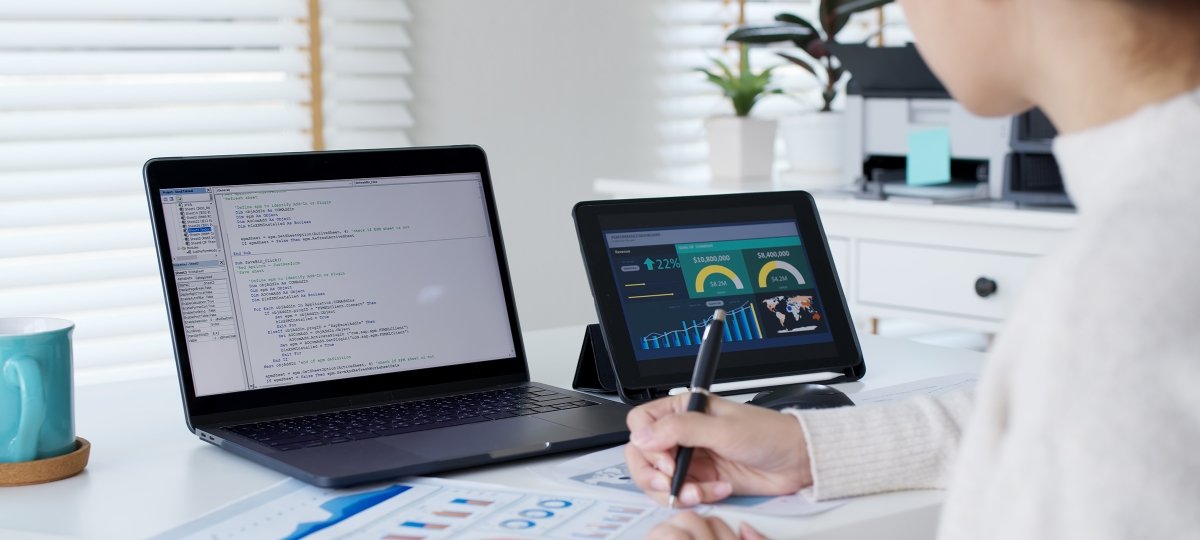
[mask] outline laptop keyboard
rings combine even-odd
[[[229,430],[281,451],[320,446],[479,422],[595,405],[594,402],[537,387],[517,387],[512,388],[319,414],[233,426]]]

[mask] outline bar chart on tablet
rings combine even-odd
[[[652,349],[682,347],[699,347],[704,330],[712,315],[707,317],[699,320],[695,319],[681,321],[679,329],[648,334],[642,337],[640,345],[644,349]],[[749,302],[744,302],[741,306],[727,311],[729,324],[725,328],[724,341],[746,341],[762,339],[762,333],[754,311],[754,306]]]

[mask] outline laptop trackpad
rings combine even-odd
[[[495,451],[522,448],[532,449],[543,443],[577,439],[582,431],[548,421],[526,416],[433,430],[377,439],[394,447],[432,459],[442,460],[455,457],[479,455]]]

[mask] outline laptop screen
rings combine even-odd
[[[164,189],[158,191],[164,213],[171,269],[174,274],[195,395],[204,396],[462,364],[514,357],[515,345],[482,180],[479,173],[434,175]]]

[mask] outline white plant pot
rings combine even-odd
[[[769,181],[772,176],[775,152],[776,121],[771,119],[726,116],[709,118],[706,124],[706,128],[709,146],[709,159],[711,172],[714,183],[740,183]]]
[[[843,173],[846,132],[845,115],[839,112],[816,112],[783,118],[780,122],[780,134],[784,143],[789,169],[779,176],[779,184],[804,189],[832,189],[846,186],[847,182]]]

